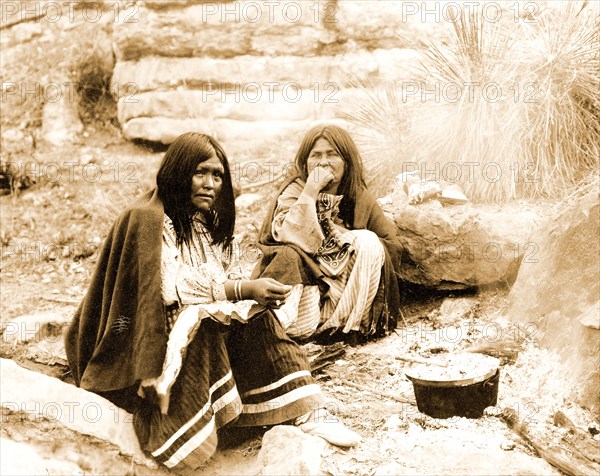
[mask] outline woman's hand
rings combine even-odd
[[[330,167],[316,166],[308,175],[306,183],[306,187],[310,188],[318,193],[322,190],[335,178]]]
[[[271,278],[260,278],[258,279],[245,281],[243,282],[242,293],[245,299],[252,299],[263,305],[272,308],[278,308],[282,306],[291,293],[292,286],[282,284]]]

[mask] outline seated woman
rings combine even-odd
[[[304,137],[295,158],[297,176],[291,178],[283,185],[264,222],[259,234],[259,244],[264,254],[252,273],[254,277],[270,277],[285,284],[294,285],[292,296],[284,307],[276,312],[289,336],[296,338],[307,338],[317,334],[352,333],[362,336],[382,335],[396,326],[399,313],[399,290],[397,276],[400,263],[401,249],[396,239],[394,226],[386,219],[380,207],[367,189],[363,176],[362,160],[354,142],[347,132],[334,125],[313,127]]]
[[[339,446],[355,446],[359,440],[358,435],[337,422],[324,421],[323,398],[300,347],[288,338],[272,312],[289,297],[290,287],[268,278],[248,280],[241,275],[238,249],[233,236],[235,220],[234,200],[229,165],[223,149],[212,137],[197,133],[186,133],[175,140],[164,155],[156,180],[157,187],[143,196],[117,219],[105,242],[87,294],[76,312],[66,336],[66,351],[76,385],[100,394],[133,413],[135,428],[142,448],[168,467],[198,467],[214,454],[217,444],[217,430],[229,424],[244,426],[272,425],[288,421]]]

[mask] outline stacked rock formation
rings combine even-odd
[[[408,15],[402,2],[341,0],[335,1],[286,1],[260,2],[252,1],[212,2],[151,0],[135,5],[121,12],[113,35],[116,63],[113,79],[113,90],[118,98],[118,117],[126,137],[168,143],[184,131],[199,130],[214,134],[223,142],[268,140],[305,130],[312,122],[322,120],[339,120],[347,104],[357,94],[357,84],[379,85],[409,78],[411,65],[416,65],[418,54],[408,46],[431,37],[440,24],[422,22],[417,14]]]

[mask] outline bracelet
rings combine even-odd
[[[234,298],[237,300],[235,301],[239,301],[243,300],[242,291],[242,280],[238,280],[234,281]]]

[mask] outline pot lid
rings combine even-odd
[[[448,362],[448,366],[445,367],[420,363],[408,365],[404,372],[408,378],[415,383],[427,386],[463,386],[481,382],[493,376],[498,369],[500,363],[499,359],[479,353],[463,353],[459,354],[438,355],[435,359]]]

